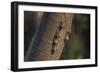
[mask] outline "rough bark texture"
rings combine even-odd
[[[66,36],[66,34],[71,32],[71,26],[72,22],[73,14],[65,13],[67,14],[61,13],[44,13],[41,23],[36,33],[35,32],[35,37],[33,37],[31,44],[25,57],[25,61],[33,61],[37,60],[35,61],[50,60],[56,60],[60,59],[60,57],[62,53],[64,45],[64,41]],[[59,28],[61,24],[64,24],[64,27],[59,30]],[[55,40],[56,39],[57,41],[56,45],[53,44]],[[55,38],[55,36],[60,36],[56,38]],[[54,50],[52,54],[52,52],[53,48]]]

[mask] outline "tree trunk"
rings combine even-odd
[[[34,37],[33,38],[31,44],[25,57],[25,61],[36,61],[51,60],[56,60],[60,59],[63,49],[64,45],[64,41],[66,37],[68,41],[68,38],[69,40],[68,36],[71,31],[71,26],[72,22],[73,14],[65,13],[67,14],[61,13],[44,13],[44,15],[43,16],[40,24],[39,27],[38,27]]]

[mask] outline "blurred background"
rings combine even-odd
[[[65,41],[65,44],[64,49],[62,55],[60,59],[64,59],[62,60],[67,59],[85,59],[90,58],[90,15],[88,14],[74,14],[74,16],[72,26],[72,30],[70,34],[69,35],[69,40]],[[38,18],[37,15],[38,12],[26,11],[24,11],[24,55],[25,57],[28,48],[32,39],[33,36],[34,38],[34,34],[36,30],[37,24],[37,22],[36,22]]]
[[[70,39],[67,41],[65,41],[65,44],[64,49],[62,54],[61,59],[85,59],[90,58],[90,15],[88,14],[74,14],[74,16],[72,26],[72,31],[70,35]]]

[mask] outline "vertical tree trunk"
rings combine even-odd
[[[67,14],[61,13],[44,13],[44,14],[39,27],[36,33],[35,32],[35,37],[33,37],[33,39],[31,43],[30,48],[29,48],[27,53],[25,57],[25,61],[33,61],[37,60],[35,61],[48,60],[56,60],[60,59],[60,57],[62,53],[64,45],[64,41],[66,37],[67,34],[71,32],[71,26],[72,22],[73,14],[65,13]]]

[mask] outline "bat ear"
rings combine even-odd
[[[67,32],[65,39],[68,40],[69,40],[69,33]]]
[[[62,20],[60,23],[60,27],[63,28],[64,28],[65,25],[64,24]]]

